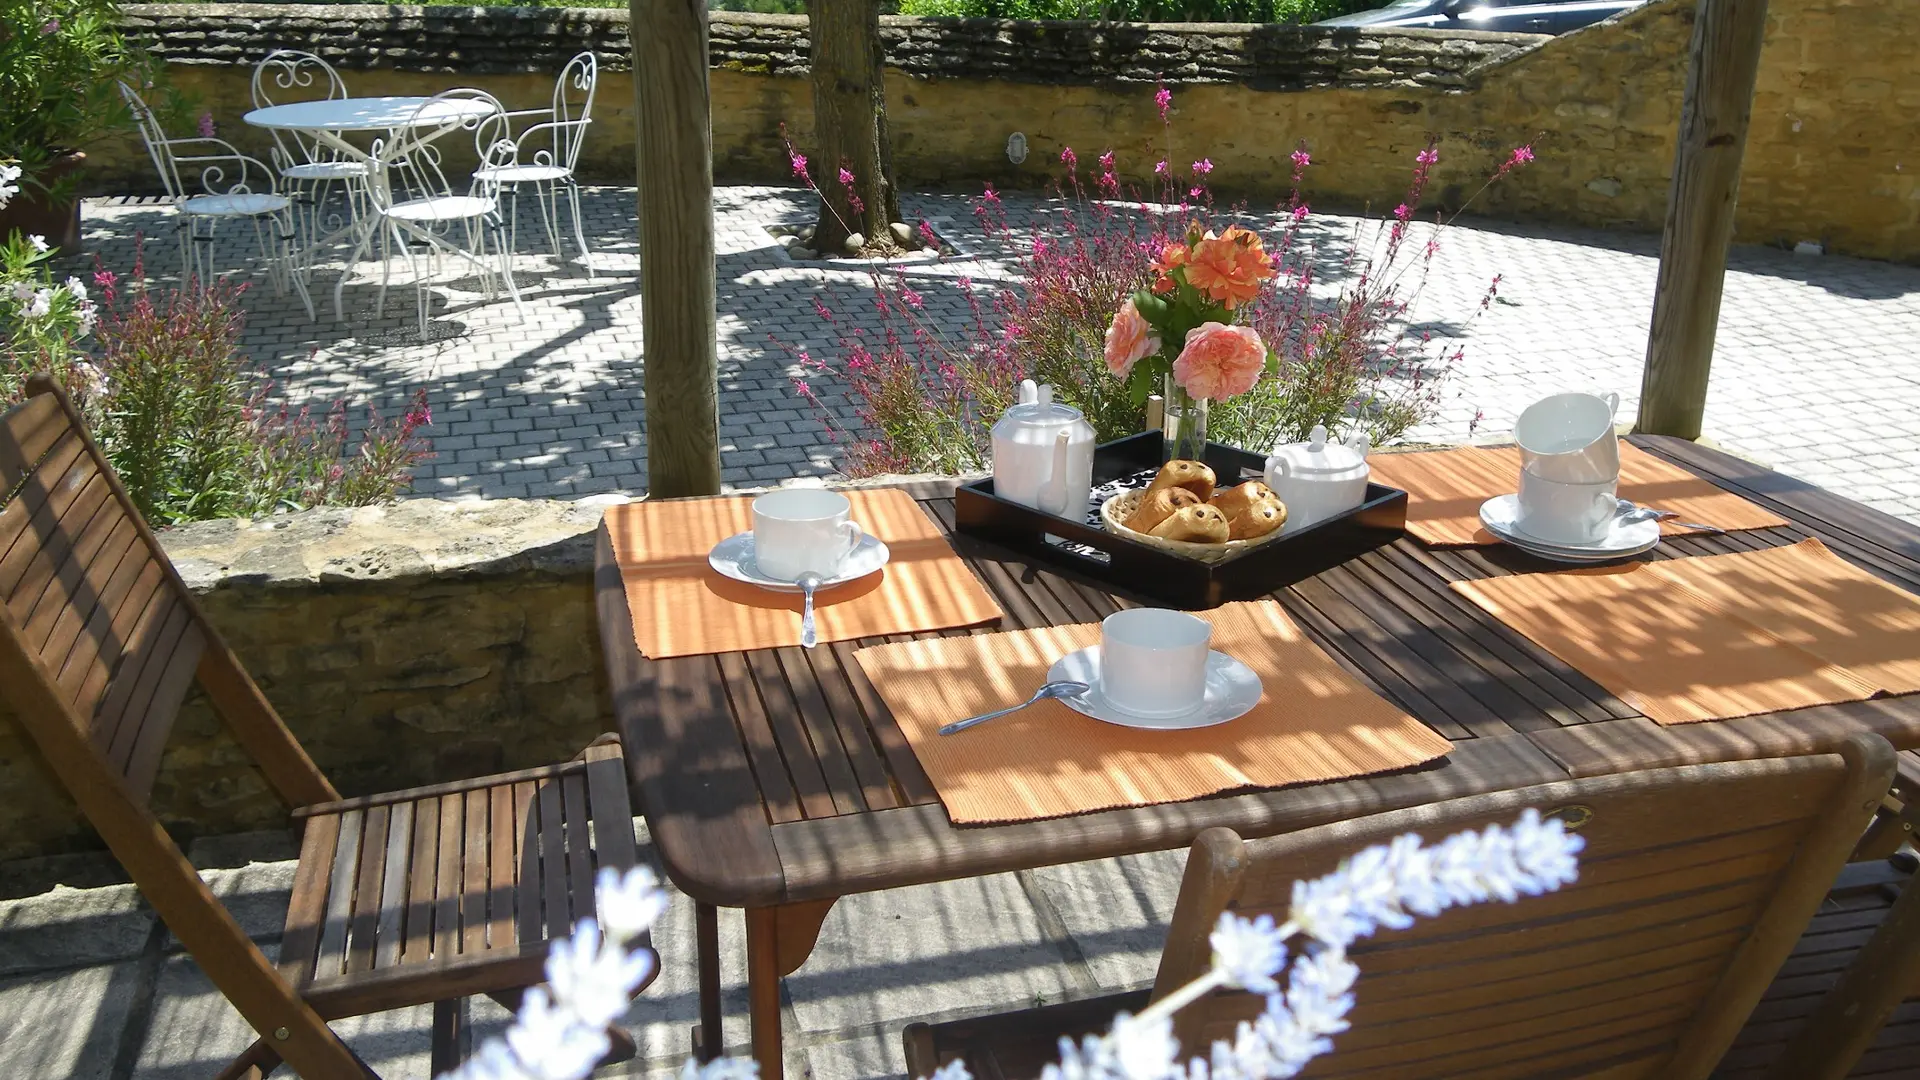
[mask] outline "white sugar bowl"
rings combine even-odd
[[[1356,433],[1345,444],[1329,442],[1324,425],[1315,425],[1307,442],[1277,445],[1265,463],[1264,480],[1287,507],[1287,520],[1281,532],[1293,532],[1361,505],[1365,501],[1370,473],[1366,458],[1371,446],[1365,432]]]

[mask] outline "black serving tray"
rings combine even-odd
[[[956,489],[956,528],[961,532],[1134,593],[1185,609],[1208,609],[1231,601],[1253,598],[1301,580],[1393,541],[1405,532],[1406,492],[1370,482],[1365,500],[1359,507],[1213,563],[1201,563],[1108,531],[1099,522],[1097,504],[1080,520],[1051,514],[997,497],[991,477]],[[1092,480],[1095,489],[1158,468],[1163,460],[1163,436],[1157,432],[1147,432],[1100,445],[1095,451]],[[1264,471],[1265,458],[1234,448],[1210,442],[1204,459],[1224,484],[1237,484]]]

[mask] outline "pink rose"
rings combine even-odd
[[[1173,367],[1175,381],[1195,399],[1222,400],[1248,391],[1254,387],[1266,365],[1267,350],[1257,333],[1250,327],[1208,322],[1188,332],[1184,346]]]
[[[1150,323],[1137,310],[1132,300],[1127,299],[1113,318],[1105,337],[1104,357],[1110,371],[1115,377],[1126,378],[1138,361],[1159,351],[1162,344]]]

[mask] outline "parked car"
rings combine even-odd
[[[1577,29],[1639,6],[1648,0],[1567,0],[1563,2],[1521,2],[1517,0],[1399,0],[1384,7],[1318,22],[1317,26],[1415,27],[1441,29],[1466,29],[1531,33],[1558,34]]]

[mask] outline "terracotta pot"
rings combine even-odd
[[[59,247],[65,255],[80,251],[80,202],[77,197],[59,202],[46,202],[46,191],[22,183],[21,189],[0,212],[0,238],[17,228],[28,234],[43,235],[49,244]],[[86,155],[79,151],[68,151],[53,158],[43,172],[44,181],[51,185],[84,166]]]

